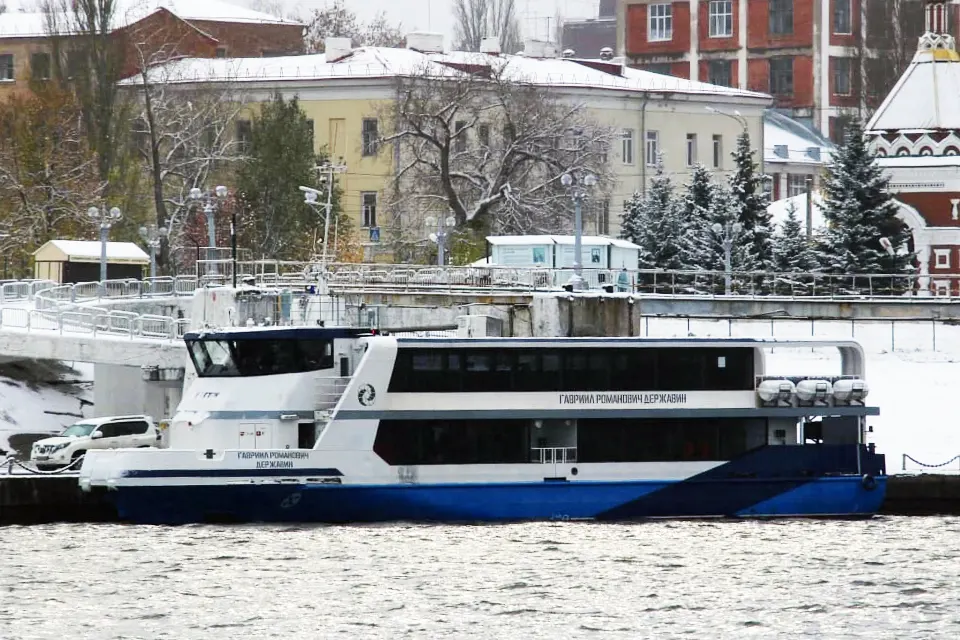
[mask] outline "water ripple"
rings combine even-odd
[[[960,518],[877,518],[870,521],[658,522],[637,524],[545,523],[492,526],[386,525],[352,526],[143,527],[104,525],[53,525],[0,528],[0,546],[4,559],[0,573],[0,638],[12,640],[151,638],[161,640],[242,637],[295,639],[348,637],[383,638],[483,637],[526,640],[566,637],[627,638],[797,638],[960,637],[960,576],[952,568],[960,557],[955,544]]]

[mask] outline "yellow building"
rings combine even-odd
[[[340,179],[344,194],[343,207],[360,229],[368,260],[378,255],[377,242],[388,240],[387,234],[401,222],[408,236],[426,238],[430,230],[424,228],[421,212],[404,211],[402,221],[386,220],[387,201],[392,195],[399,149],[376,147],[397,96],[399,77],[415,75],[432,64],[444,71],[472,69],[488,60],[507,60],[524,80],[555,91],[559,99],[583,105],[594,120],[616,132],[609,159],[613,183],[587,231],[601,235],[619,235],[621,204],[633,194],[646,188],[662,151],[665,172],[681,185],[697,163],[722,174],[733,168],[729,156],[741,131],[749,131],[755,146],[762,148],[763,114],[771,99],[767,95],[625,68],[615,61],[589,61],[559,58],[542,43],[530,43],[525,56],[503,56],[491,50],[489,54],[443,52],[443,38],[429,34],[412,34],[408,39],[417,49],[352,48],[348,39],[328,38],[325,54],[283,57],[206,60],[186,59],[168,65],[163,72],[182,84],[230,83],[239,96],[248,103],[263,103],[277,91],[287,99],[298,95],[302,109],[313,122],[316,150],[326,148],[333,160],[347,167]],[[237,121],[237,136],[243,139],[250,121]]]

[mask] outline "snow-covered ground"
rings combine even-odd
[[[19,447],[36,434],[57,434],[65,427],[79,420],[78,414],[87,417],[92,416],[92,366],[84,363],[68,363],[62,368],[56,367],[52,368],[35,362],[0,363],[0,450],[9,452]],[[78,384],[62,384],[63,381],[78,381]],[[59,380],[60,384],[50,384]]]

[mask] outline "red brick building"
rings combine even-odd
[[[925,14],[926,33],[920,38],[917,51],[911,63],[866,126],[871,145],[890,178],[889,188],[900,203],[900,216],[910,228],[920,270],[920,290],[938,295],[960,295],[960,155],[960,111],[956,106],[960,93],[960,61],[954,37],[950,34],[946,0],[927,0]]]
[[[843,116],[851,111],[869,111],[871,96],[861,80],[869,58],[883,66],[883,52],[877,53],[877,46],[889,45],[889,14],[893,3],[903,7],[898,11],[920,13],[920,3],[896,0],[620,0],[618,49],[632,66],[700,81],[771,93],[775,99],[774,107],[838,140],[842,138]],[[865,16],[877,16],[872,37]],[[898,38],[909,38],[910,27],[897,31]],[[873,53],[864,53],[863,42],[870,43]]]

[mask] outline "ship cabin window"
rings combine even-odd
[[[231,340],[202,339],[187,341],[188,351],[199,377],[242,377],[298,373],[330,369],[334,367],[333,347],[332,340],[290,339],[235,339]]]
[[[665,391],[752,390],[754,386],[754,351],[751,347],[723,348],[684,347],[680,348],[653,347],[633,348],[555,348],[533,349],[459,348],[406,348],[400,347],[388,391],[398,393],[600,391]]]

